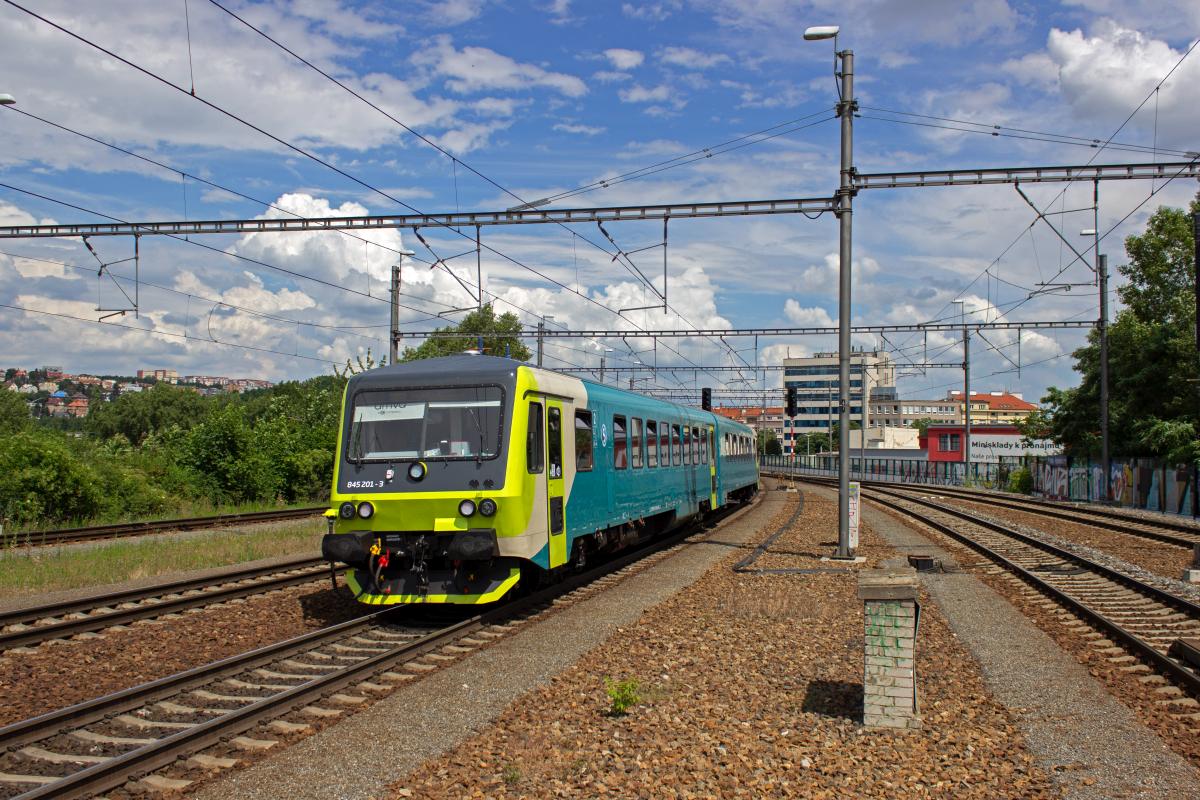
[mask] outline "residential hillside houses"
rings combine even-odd
[[[11,368],[0,370],[0,390],[12,391],[25,395],[34,415],[61,418],[84,418],[95,404],[110,401],[123,394],[140,392],[160,382],[178,385],[204,395],[216,395],[234,392],[243,392],[273,387],[273,382],[261,379],[190,375],[181,378],[176,370],[162,369],[138,369],[135,377],[105,377],[88,374],[75,375],[66,372],[60,366],[43,366],[35,369]]]

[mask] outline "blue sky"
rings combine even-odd
[[[308,1],[222,4],[451,154],[447,157],[205,0],[171,3],[114,0],[101,4],[29,1],[30,10],[187,90],[172,89],[8,4],[0,4],[0,91],[15,95],[18,105],[0,111],[0,182],[129,221],[280,216],[284,213],[179,174],[183,172],[299,215],[425,212],[507,208],[521,199],[537,200],[768,129],[782,135],[741,139],[742,147],[559,200],[552,207],[830,196],[837,183],[838,143],[831,43],[802,41],[806,25],[838,24],[857,58],[856,166],[862,171],[1151,161],[1143,147],[1198,151],[1200,52],[1177,64],[1200,33],[1200,6],[1193,2],[1090,0],[1043,4],[1016,0],[792,2],[583,2],[572,0],[344,3]],[[0,309],[0,366],[60,363],[73,371],[120,372],[166,366],[187,373],[294,378],[318,374],[360,351],[386,349],[386,279],[399,248],[417,251],[403,269],[407,327],[428,330],[431,314],[470,304],[471,297],[410,232],[379,231],[357,238],[331,233],[202,237],[195,243],[148,237],[141,241],[140,317],[113,319],[133,330]],[[830,325],[836,321],[837,221],[827,214],[815,220],[789,216],[672,222],[668,264],[671,312],[612,312],[653,302],[652,292],[611,260],[611,246],[594,225],[484,228],[484,290],[531,325],[539,313],[576,328],[610,329]],[[863,325],[944,319],[959,298],[975,319],[1093,319],[1096,297],[1091,271],[1079,263],[1009,186],[864,192],[855,203],[855,322]],[[125,300],[79,240],[0,240],[0,304],[93,319]],[[550,346],[548,364],[638,363],[725,365],[831,349],[832,337],[744,340],[736,356],[719,341],[696,337],[658,343],[630,337]],[[994,333],[973,346],[973,387],[1021,391],[1034,400],[1049,386],[1075,384],[1070,357],[1081,331],[1024,335]],[[1197,190],[1193,181],[1109,182],[1101,186],[1100,224],[1113,272],[1124,258],[1121,242],[1160,205],[1182,206]],[[100,221],[92,214],[0,187],[0,223]],[[1026,189],[1074,239],[1091,223],[1091,186]],[[957,336],[889,336],[901,359],[958,362]],[[623,223],[605,226],[625,251],[661,242],[661,223]],[[941,396],[962,377],[942,369],[900,381],[905,397]],[[225,117],[187,93],[195,94],[360,179],[359,184]],[[1113,138],[1135,152],[1035,141],[1023,130],[1106,140]],[[438,258],[462,253],[473,245],[449,232],[422,231]],[[167,170],[27,117],[32,114],[167,165]],[[106,263],[133,255],[128,238],[92,240]],[[661,249],[633,256],[649,277],[661,284]],[[1027,297],[1062,268],[1072,291]],[[448,263],[464,282],[475,282],[474,253]],[[967,123],[1001,126],[1002,137],[960,131]],[[131,293],[129,261],[111,268]],[[1147,103],[1141,103],[1173,66],[1176,72]]]

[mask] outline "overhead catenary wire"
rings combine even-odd
[[[282,146],[333,171],[359,185],[417,214],[424,214],[420,210],[389,193],[357,177],[343,169],[307,150],[276,135],[199,95],[193,95],[186,89],[154,72],[27,8],[12,0],[2,0],[7,4],[152,79],[191,98],[222,115],[249,128]],[[502,258],[561,288],[579,296],[586,301],[615,314],[617,312],[585,294],[581,293],[507,254],[487,244],[482,244],[484,248]],[[464,238],[470,237],[446,223],[439,223],[440,226]]]
[[[218,113],[247,127],[283,146],[410,210],[419,214],[419,210],[409,204],[353,175],[311,152],[280,137],[200,96],[192,94],[186,89],[142,66],[41,15],[22,6],[13,0],[3,0],[9,5],[90,47],[164,85],[192,98]],[[613,314],[620,313],[596,300],[493,247],[485,244],[487,250],[547,281]],[[461,236],[467,235],[443,222],[441,226]],[[683,354],[666,344],[667,349],[689,361]]]
[[[376,296],[319,278],[265,262],[251,257],[210,246],[198,241],[174,234],[161,234],[168,238],[195,246],[226,256],[244,261],[297,278],[317,283],[321,285],[380,302],[388,302],[387,298]],[[6,189],[107,219],[123,224],[136,227],[137,224],[64,200],[0,181],[0,188]],[[418,313],[427,314],[425,310],[401,306]]]
[[[1032,131],[995,125],[990,125],[908,112],[877,109],[879,112],[917,117],[933,120],[943,120],[956,124],[939,124],[935,122],[924,122],[861,114],[860,118],[906,125],[931,128],[971,134],[1036,141],[1048,143],[1149,154],[1163,153],[1183,158],[1192,158],[1197,155],[1196,151],[1188,151],[1123,143],[1107,143],[1099,139]],[[976,128],[960,127],[960,125],[979,126]]]
[[[114,322],[96,320],[63,313],[8,304],[0,303],[0,309],[4,309],[74,321],[94,325],[109,327],[116,327],[155,336],[163,336],[259,352],[274,354],[327,364],[337,365],[341,362],[279,350],[187,335],[183,333],[141,327]]]
[[[306,321],[264,312],[219,299],[206,296],[147,281],[139,278],[138,282],[143,286],[170,293],[183,297],[194,299],[244,312],[256,317],[306,327],[336,331],[368,339],[386,344],[386,339],[356,332],[365,329],[388,328],[387,324],[364,326],[354,326],[332,325]],[[95,272],[92,268],[61,261],[0,250],[0,254],[11,258],[56,265],[66,268],[89,273]],[[116,274],[111,268],[106,271],[116,282],[131,283],[134,279],[128,276]],[[400,323],[406,325],[439,319],[438,315],[430,315],[418,319],[408,320]]]
[[[1121,132],[1136,115],[1157,92],[1200,44],[1200,39],[1196,39],[1167,72],[1127,116],[1111,135],[1107,137],[1102,145],[1095,150],[1086,163],[1091,164],[1099,155]],[[969,290],[989,269],[999,263],[1000,259],[1025,236],[1026,230],[1021,231],[988,266],[967,284],[960,292]],[[1062,186],[1057,195],[1046,205],[1051,206],[1066,194],[1070,184]],[[951,304],[947,303],[934,316],[942,314]],[[1036,217],[1028,227],[1032,228],[1038,221]],[[1100,241],[1096,241],[1093,246],[1098,247]],[[1151,196],[1155,193],[1152,187]],[[1115,229],[1114,225],[1108,233]]]
[[[301,55],[296,52],[234,12],[215,0],[209,0],[210,3],[249,29],[265,39],[303,64],[324,77],[399,126],[451,160],[455,168],[459,164],[483,180],[516,200],[523,205],[529,205],[528,201],[509,189],[451,153],[430,139],[406,124],[366,97]],[[622,254],[618,252],[616,256],[601,245],[587,237],[582,235],[564,223],[559,221],[558,225],[569,232],[622,263],[622,266],[636,279],[640,279],[646,285],[657,292],[652,283],[630,262],[619,260]],[[698,329],[698,326],[690,322],[685,315],[670,306],[664,301],[664,307],[675,313],[680,319],[694,329]],[[545,279],[545,276],[489,247],[488,249],[532,271]],[[550,279],[554,283],[565,290],[580,294],[575,288]],[[621,311],[611,309],[602,304],[596,303],[607,310],[620,316]],[[828,112],[822,110],[802,119],[806,119]],[[773,134],[769,139],[781,134]],[[801,126],[798,130],[809,126]],[[457,233],[462,233],[456,229],[453,229]],[[457,194],[457,181],[455,186]],[[743,144],[738,147],[748,146]],[[674,350],[682,357],[686,358]]]

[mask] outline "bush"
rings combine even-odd
[[[58,523],[93,518],[103,509],[104,497],[100,487],[101,477],[90,465],[76,456],[63,437],[49,432],[29,431],[0,438],[0,515],[23,526],[45,520]]]
[[[629,708],[638,703],[641,699],[639,693],[640,685],[636,679],[628,679],[621,681],[614,681],[606,676],[605,681],[606,692],[611,703],[609,712],[611,716],[622,716],[626,714]]]
[[[1023,467],[1014,471],[1010,474],[1007,488],[1009,492],[1030,495],[1032,491],[1032,474],[1028,468]]]

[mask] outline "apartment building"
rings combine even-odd
[[[809,433],[829,433],[838,418],[838,404],[840,385],[839,360],[837,352],[825,352],[806,357],[784,359],[784,386],[797,388],[799,412],[794,419],[792,429],[799,436]],[[871,397],[894,397],[895,367],[889,353],[878,350],[854,350],[850,358],[850,414],[852,419],[867,428],[872,425]],[[868,400],[865,420],[863,415],[864,397]],[[785,437],[785,451],[788,442],[791,437]]]

